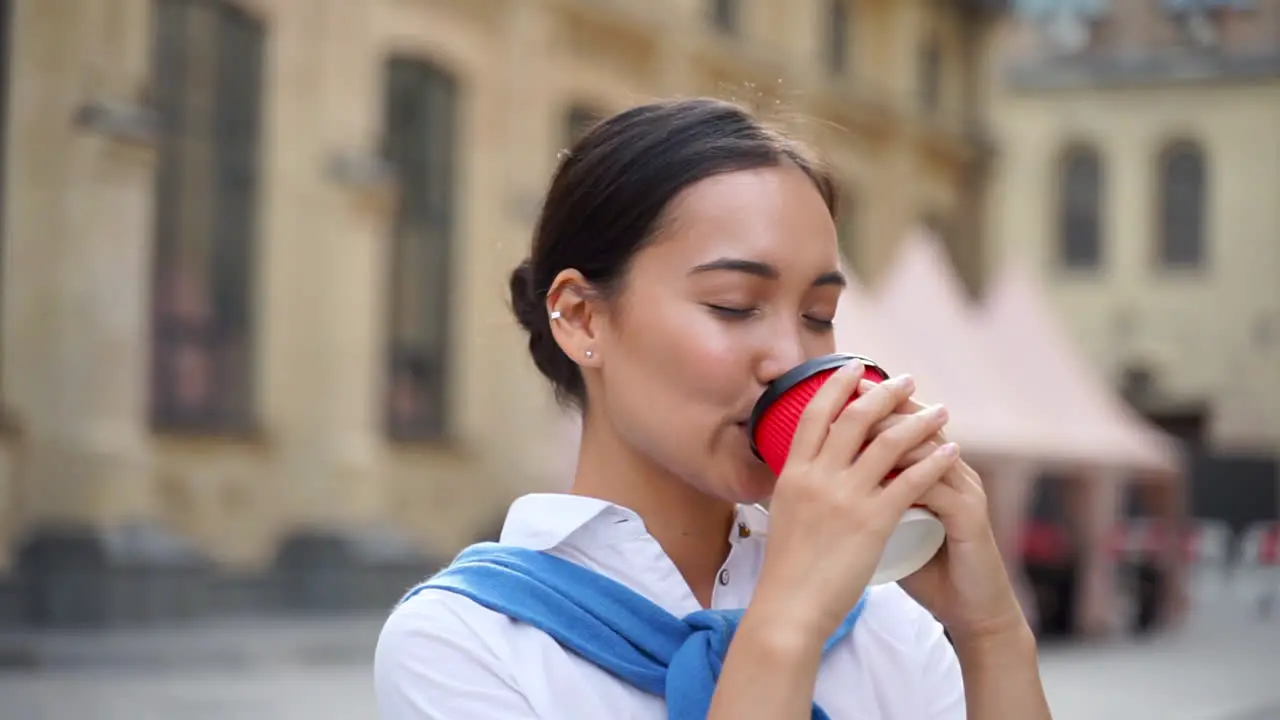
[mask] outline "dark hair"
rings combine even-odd
[[[545,301],[552,280],[565,269],[575,268],[591,283],[593,291],[607,298],[618,290],[634,255],[653,237],[669,201],[688,186],[714,175],[792,163],[806,173],[818,188],[833,216],[837,215],[837,192],[832,175],[798,142],[764,125],[741,106],[708,97],[651,103],[626,110],[595,125],[564,154],[550,184],[534,234],[530,257],[521,262],[510,277],[511,302],[516,319],[529,334],[529,350],[537,367],[551,383],[562,405],[585,406],[585,385],[578,365],[562,351],[551,332]]]

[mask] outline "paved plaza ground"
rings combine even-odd
[[[379,623],[373,618],[317,621],[247,621],[206,627],[95,636],[0,636],[0,660],[10,668],[0,672],[0,718],[7,720],[341,720],[375,717],[368,662]],[[1225,613],[1207,614],[1179,633],[1142,643],[1044,648],[1042,665],[1056,720],[1280,720],[1280,619],[1264,620]]]

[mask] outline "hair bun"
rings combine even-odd
[[[512,271],[509,283],[510,299],[514,315],[521,326],[527,331],[533,333],[542,325],[540,316],[545,313],[544,303],[539,302],[534,275],[534,268],[530,259],[525,259]]]

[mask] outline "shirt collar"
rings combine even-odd
[[[594,540],[607,542],[633,540],[648,535],[642,519],[632,510],[601,499],[561,493],[535,493],[518,497],[510,506],[500,537],[500,543],[544,551],[560,546],[572,535],[588,532]],[[767,538],[768,512],[761,505],[738,505],[734,525],[730,532],[730,542],[735,544],[746,538]]]

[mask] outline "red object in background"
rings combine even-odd
[[[1027,523],[1023,531],[1021,550],[1022,562],[1054,566],[1066,563],[1070,558],[1072,551],[1071,542],[1063,528],[1053,524],[1033,520]]]
[[[865,367],[863,378],[878,383],[889,377],[880,366],[864,357],[841,353],[824,356],[807,361],[788,371],[771,383],[754,408],[749,429],[753,452],[777,474],[781,473],[789,452],[796,427],[805,408],[818,390],[836,370],[853,361],[860,361]],[[856,390],[850,401],[857,397]]]
[[[1244,561],[1257,566],[1268,567],[1280,567],[1280,522],[1262,522],[1254,525],[1245,531],[1245,536],[1242,541],[1242,553]]]

